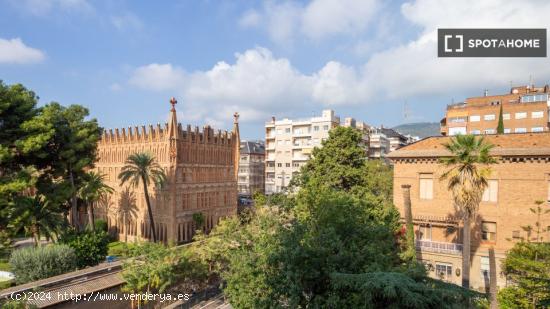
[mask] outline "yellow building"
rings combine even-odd
[[[125,129],[105,130],[98,146],[98,160],[95,168],[99,173],[104,174],[108,185],[116,191],[98,203],[94,210],[96,217],[107,221],[110,232],[123,240],[129,241],[152,238],[142,185],[136,188],[129,185],[120,186],[118,175],[128,156],[137,152],[148,152],[154,155],[156,160],[166,172],[169,179],[162,189],[149,188],[157,238],[161,241],[179,243],[190,241],[196,229],[192,214],[202,213],[204,220],[203,230],[208,231],[217,224],[220,218],[235,214],[237,209],[237,174],[239,155],[239,137],[238,114],[234,114],[234,126],[232,132],[215,131],[209,126],[204,126],[201,132],[197,126],[193,130],[189,124],[185,130],[177,121],[175,106],[177,102],[172,98],[171,102],[172,106],[169,122],[163,126],[146,126]]]
[[[542,200],[544,209],[550,209],[550,133],[537,133],[488,135],[484,139],[495,146],[490,154],[498,159],[498,164],[492,165],[488,188],[484,194],[477,217],[472,223],[472,227],[470,283],[472,288],[485,291],[488,287],[490,265],[489,250],[494,247],[496,261],[497,286],[502,287],[506,285],[506,279],[501,273],[500,264],[506,253],[516,242],[529,237],[521,226],[534,225],[538,217],[528,209],[536,206],[535,201]],[[424,263],[430,266],[430,275],[460,285],[462,278],[462,260],[461,217],[453,205],[450,193],[447,188],[447,182],[439,178],[447,169],[438,162],[439,158],[449,156],[449,152],[442,145],[450,141],[450,137],[430,137],[397,150],[387,156],[394,162],[394,203],[401,213],[404,214],[404,192],[410,190],[413,218],[418,256]],[[550,214],[541,217],[542,228],[550,227]],[[545,232],[542,236],[545,241],[550,240],[550,232]]]

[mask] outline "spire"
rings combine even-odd
[[[177,101],[173,96],[170,100],[171,105],[172,105],[169,122],[168,123],[168,137],[171,139],[177,139],[178,137],[178,125],[175,106],[177,103]]]
[[[239,117],[239,113],[235,112],[233,116],[234,116],[233,134],[235,143],[234,144],[233,150],[234,154],[234,168],[235,180],[239,179],[238,178],[238,174],[240,155],[240,140],[239,125],[238,121]]]

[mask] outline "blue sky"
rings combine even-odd
[[[371,0],[245,1],[204,0],[170,1],[0,0],[0,79],[7,83],[21,83],[38,93],[41,105],[51,101],[67,104],[77,103],[87,106],[103,127],[112,128],[163,122],[167,119],[170,96],[178,98],[178,117],[183,124],[201,125],[208,123],[218,128],[230,128],[233,110],[241,113],[242,137],[247,138],[262,138],[263,124],[272,115],[279,117],[305,117],[331,107],[341,116],[352,116],[373,125],[392,126],[406,122],[437,121],[443,117],[446,104],[481,94],[486,87],[493,93],[507,91],[511,82],[516,85],[525,84],[531,75],[537,84],[549,83],[550,75],[548,58],[502,59],[437,59],[435,30],[440,27],[549,27],[550,4],[543,1],[387,1]],[[409,118],[403,118],[403,102],[408,104]]]

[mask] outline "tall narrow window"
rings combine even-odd
[[[482,224],[482,240],[485,241],[495,242],[496,240],[496,223],[494,222],[489,222],[483,221]]]
[[[433,174],[429,173],[421,173],[420,176],[420,182],[419,186],[420,190],[420,199],[425,199],[429,200],[433,199]]]
[[[432,235],[431,226],[429,225],[420,225],[419,228],[419,234],[418,238],[421,240],[430,240],[432,239]]]
[[[489,180],[488,182],[488,186],[485,190],[482,197],[482,201],[487,202],[497,202],[498,192],[498,180]]]
[[[482,256],[481,258],[480,256],[480,266],[481,276],[485,282],[489,282],[490,276],[490,268],[489,257]]]

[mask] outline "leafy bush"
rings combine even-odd
[[[106,221],[102,219],[98,219],[96,220],[95,221],[95,230],[97,231],[101,231],[108,232],[108,226]]]
[[[31,247],[20,249],[13,251],[9,261],[15,277],[16,283],[20,284],[46,278],[75,270],[77,266],[75,251],[67,245],[51,245],[42,247]]]
[[[108,248],[108,255],[113,256],[115,256],[124,257],[129,255],[131,251],[136,245],[131,243],[127,243],[119,241],[115,241],[117,242],[113,242],[109,243]]]
[[[66,244],[72,248],[73,248],[76,255],[78,268],[83,268],[87,266],[93,266],[104,260],[108,252],[109,237],[107,233],[103,231],[84,231],[79,233],[71,232],[64,235],[59,242]]]

